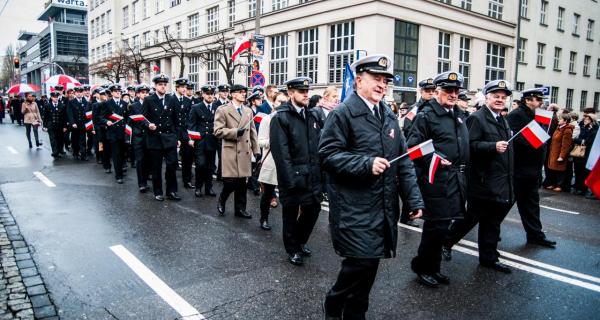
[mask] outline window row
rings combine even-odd
[[[546,68],[546,44],[538,42],[537,44],[536,59],[536,67],[541,68]],[[562,62],[563,50],[559,47],[554,47],[552,62],[553,71],[562,71]],[[527,50],[528,40],[520,37],[518,44],[518,53],[517,58],[519,63],[527,63],[526,54]],[[577,62],[578,53],[574,51],[569,51],[568,72],[572,74],[577,74]],[[591,55],[583,55],[583,63],[582,74],[585,76],[590,76],[591,70],[590,71]],[[600,59],[598,59],[596,74],[596,78],[600,78]]]
[[[522,18],[529,19],[530,12],[536,12],[539,14],[538,18],[540,25],[547,26],[548,24],[547,18],[549,9],[548,7],[549,1],[545,0],[520,0],[520,15]],[[565,32],[566,9],[562,7],[558,7],[557,10],[556,22],[558,31]],[[581,15],[574,12],[571,21],[571,30],[573,36],[580,37],[580,31]],[[586,26],[586,39],[593,41],[595,24],[595,20],[588,18]],[[536,6],[539,2],[539,7]]]
[[[90,31],[89,29],[91,40],[106,33],[112,31],[112,26],[111,22],[112,16],[111,10],[108,10],[107,12],[100,15],[94,19],[90,20]]]

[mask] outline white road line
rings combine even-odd
[[[6,147],[10,153],[14,154],[18,154],[18,152],[15,148],[11,146],[8,146]]]
[[[183,319],[192,320],[196,320],[205,319],[205,317],[200,313],[159,278],[130,252],[123,245],[116,245],[109,248],[120,258],[152,289],[166,302],[181,315]]]
[[[543,205],[540,205],[541,208],[543,208],[555,211],[571,214],[575,215],[579,215],[580,213],[578,212],[566,210],[555,208]]]
[[[42,182],[48,187],[56,187],[56,185],[43,174],[41,172],[37,171],[33,172],[33,174]]]

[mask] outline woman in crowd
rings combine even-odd
[[[559,117],[558,126],[552,135],[552,138],[549,150],[548,157],[547,184],[548,182],[547,189],[558,192],[563,191],[561,187],[566,169],[567,165],[567,158],[571,149],[573,136],[573,127],[569,124],[571,120],[571,115],[568,113],[562,113]]]
[[[575,184],[575,193],[581,195],[586,192],[587,188],[584,183],[590,171],[585,168],[590,154],[590,150],[592,146],[598,130],[597,118],[594,113],[589,113],[583,115],[583,121],[579,135],[573,142],[577,145],[582,145],[586,147],[584,158],[574,158]]]
[[[20,110],[23,115],[23,118],[26,130],[26,135],[29,144],[29,148],[32,148],[31,135],[31,130],[33,129],[35,139],[37,148],[43,144],[39,140],[38,133],[38,129],[42,124],[42,119],[40,111],[34,99],[33,93],[25,93],[25,101],[23,102]]]

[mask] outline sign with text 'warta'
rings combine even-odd
[[[87,0],[52,0],[52,3],[61,5],[66,6],[70,6],[78,8],[86,8],[87,6]]]

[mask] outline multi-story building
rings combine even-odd
[[[64,72],[76,78],[83,83],[87,83],[88,77],[87,4],[82,0],[69,2],[62,0],[51,0],[46,3],[43,11],[37,20],[47,21],[48,25],[38,34],[27,32],[22,32],[18,39],[27,42],[19,49],[21,81],[34,84],[42,87],[43,82],[52,75]]]
[[[600,5],[597,0],[570,1],[566,0],[520,0],[520,34],[518,38],[517,89],[521,89],[529,87],[548,87],[549,101],[579,111],[587,107],[592,107],[597,111],[600,103],[600,37],[596,20],[600,19]]]

